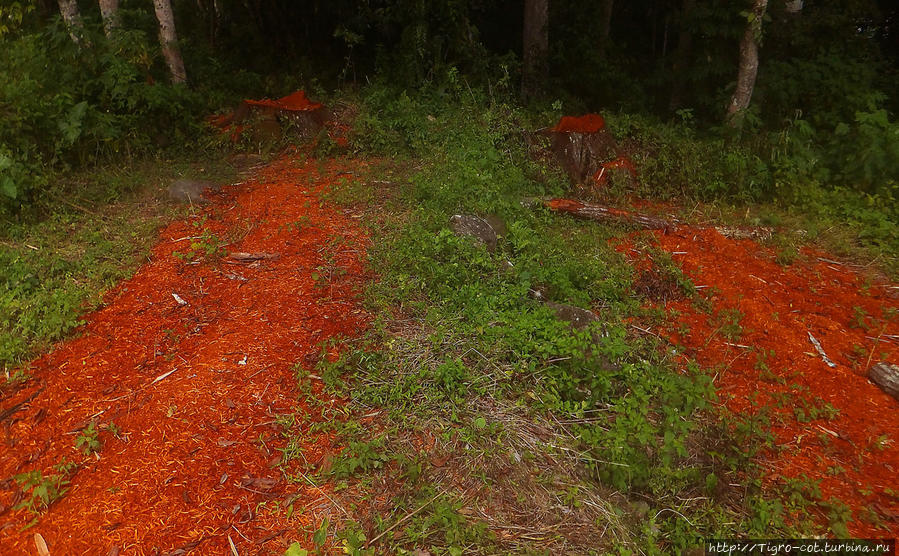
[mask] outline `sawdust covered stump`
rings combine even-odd
[[[573,183],[577,185],[582,185],[591,182],[595,176],[602,174],[602,163],[618,158],[617,145],[613,136],[606,128],[604,119],[599,114],[587,114],[579,117],[568,116],[562,117],[558,124],[548,131],[552,141],[551,146],[553,152]]]
[[[285,133],[307,139],[315,137],[324,126],[327,119],[327,111],[323,104],[310,101],[302,89],[277,100],[256,100],[248,99],[243,101],[234,112],[232,117],[226,121],[219,122],[231,127],[239,133],[246,129],[258,140],[277,140]]]

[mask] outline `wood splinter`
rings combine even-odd
[[[229,253],[228,257],[236,261],[246,261],[269,260],[277,260],[281,257],[279,253],[272,253],[260,252],[256,253],[242,252],[233,252]]]

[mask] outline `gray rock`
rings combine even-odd
[[[493,229],[496,235],[500,238],[504,238],[507,234],[507,229],[503,220],[497,216],[493,215],[489,215],[483,218]]]
[[[490,252],[494,251],[497,245],[498,237],[497,233],[493,226],[485,219],[477,216],[469,215],[453,215],[450,219],[450,227],[457,235],[464,236],[469,236],[474,238],[485,245]]]
[[[203,180],[179,179],[169,186],[168,191],[169,197],[174,200],[180,202],[200,204],[208,202],[208,199],[204,198],[203,193],[208,189],[218,189],[220,186],[214,182]]]

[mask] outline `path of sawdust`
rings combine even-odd
[[[320,343],[335,336],[356,335],[367,319],[355,301],[364,277],[363,259],[367,239],[353,215],[321,203],[321,194],[342,175],[336,163],[307,162],[288,156],[264,168],[247,183],[227,187],[193,217],[168,225],[145,265],[107,296],[105,307],[88,316],[79,333],[30,365],[31,381],[0,399],[0,413],[38,394],[2,423],[3,454],[0,462],[0,554],[35,554],[34,533],[45,538],[52,554],[226,554],[232,541],[240,554],[280,554],[292,540],[309,541],[306,533],[315,509],[328,511],[328,494],[285,473],[279,463],[284,442],[279,417],[297,411],[318,415],[298,393],[294,367],[299,361],[308,368],[320,351]],[[48,475],[63,461],[78,463],[67,494],[23,531],[34,515],[13,508],[24,496],[13,476],[36,469]],[[277,253],[280,257],[251,263],[187,255],[193,243],[212,244],[216,238],[231,242],[224,251]],[[85,455],[74,446],[78,432],[94,421],[103,445],[97,455]],[[333,449],[327,436],[307,435],[308,443],[297,447],[312,462]],[[331,404],[316,385],[311,396]],[[120,431],[118,438],[105,428],[113,422]],[[290,520],[284,508],[294,505]],[[180,305],[173,293],[188,304]]]
[[[716,374],[715,382],[722,402],[732,411],[747,414],[770,410],[775,449],[764,453],[764,483],[769,489],[784,487],[791,480],[818,483],[823,503],[839,501],[853,512],[848,532],[861,538],[899,537],[899,402],[882,391],[864,375],[870,365],[883,360],[899,364],[899,301],[895,298],[896,286],[881,280],[867,280],[847,265],[830,261],[826,255],[808,250],[794,264],[784,267],[777,263],[774,251],[751,240],[728,239],[713,228],[698,229],[685,226],[672,233],[654,232],[661,248],[669,252],[694,283],[709,291],[716,311],[709,315],[690,300],[669,301],[665,306],[671,318],[664,336],[686,348],[686,355]],[[812,511],[825,527],[841,520],[834,508],[822,507]],[[837,366],[829,368],[809,340],[810,332]],[[737,317],[741,330],[724,328]]]

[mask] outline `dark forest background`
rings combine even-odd
[[[538,72],[534,93],[521,97],[524,3],[505,0],[292,1],[288,0],[174,0],[172,4],[188,82],[172,86],[157,38],[158,24],[150,1],[122,0],[118,6],[120,27],[106,36],[97,2],[78,1],[82,40],[75,41],[54,0],[27,2],[0,0],[0,197],[8,215],[39,200],[49,171],[183,145],[200,138],[203,116],[249,97],[276,97],[301,87],[322,98],[338,91],[368,94],[375,88],[443,96],[455,81],[482,93],[486,103],[527,103],[534,107],[554,107],[569,115],[588,111],[628,114],[621,131],[648,134],[667,144],[696,137],[712,139],[708,150],[723,158],[722,143],[742,154],[733,184],[713,187],[711,193],[754,199],[806,192],[808,184],[878,196],[879,202],[891,203],[899,176],[899,127],[895,120],[899,82],[899,5],[893,0],[810,0],[803,3],[770,0],[758,36],[759,54],[758,75],[750,104],[736,133],[723,125],[740,66],[740,42],[752,17],[752,3],[721,0],[548,1],[546,72]],[[666,136],[675,125],[677,137]]]

